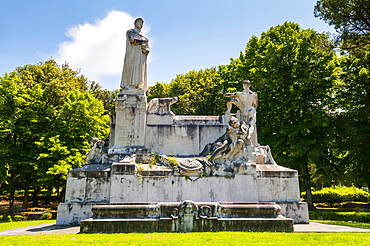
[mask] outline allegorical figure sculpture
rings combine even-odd
[[[227,140],[220,146],[215,150],[210,159],[212,160],[220,158],[226,158],[230,160],[233,160],[234,156],[236,156],[249,141],[248,136],[248,128],[244,121],[241,125],[238,119],[236,117],[232,116],[229,121],[229,125],[226,130],[229,135],[230,139],[230,141]]]
[[[253,146],[258,146],[257,136],[256,121],[256,111],[258,104],[258,97],[256,93],[250,90],[251,81],[247,80],[243,80],[243,85],[244,91],[241,92],[229,93],[224,94],[225,97],[230,97],[230,99],[227,103],[227,111],[224,113],[229,115],[233,104],[239,108],[241,115],[241,122],[245,122],[248,128],[248,138]]]
[[[86,153],[86,160],[85,164],[92,164],[90,163],[98,164],[102,163],[102,155],[107,152],[106,146],[104,141],[97,138],[93,137],[90,143],[91,148],[90,152]]]
[[[147,57],[150,50],[149,45],[149,41],[144,35],[141,31],[144,22],[142,18],[137,18],[134,23],[135,28],[127,31],[126,36],[126,50],[123,69],[121,83],[121,89],[135,89],[140,88],[146,91],[147,89]]]

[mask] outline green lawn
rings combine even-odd
[[[29,226],[43,224],[50,223],[54,223],[57,221],[55,220],[37,220],[33,221],[28,221],[10,222],[0,223],[0,231],[8,230],[16,228],[24,227]]]
[[[347,226],[361,228],[370,229],[370,223],[355,222],[339,221],[321,220],[310,220],[311,222],[315,222],[328,224],[337,225]]]
[[[8,236],[0,237],[1,245],[177,245],[269,245],[370,245],[370,233],[259,233],[237,232],[207,232],[205,233],[156,233],[140,234],[136,233],[128,234],[77,234],[55,235],[36,235],[14,236]]]

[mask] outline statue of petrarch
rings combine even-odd
[[[149,42],[148,38],[144,36],[144,35],[141,31],[144,22],[142,18],[137,18],[134,23],[135,28],[127,31],[126,36],[126,51],[124,61],[121,83],[121,89],[136,89],[140,88],[146,91],[147,89],[147,56],[150,51]]]

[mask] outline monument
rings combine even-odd
[[[140,31],[144,23],[143,19],[139,18],[135,20],[135,28],[128,31],[125,57],[120,92],[117,99],[115,116],[111,116],[111,129],[108,151],[103,140],[94,139],[91,152],[87,156],[86,165],[68,172],[65,202],[58,206],[57,225],[81,224],[81,232],[91,233],[97,232],[204,231],[293,231],[293,223],[309,223],[307,203],[300,202],[298,171],[277,165],[272,156],[269,146],[258,145],[256,122],[258,95],[250,90],[251,82],[247,80],[243,81],[244,91],[223,95],[230,98],[227,104],[227,110],[223,116],[176,116],[170,109],[171,105],[177,102],[179,98],[154,98],[147,104],[145,93],[147,89],[146,72],[146,63],[149,50],[148,40]],[[231,114],[231,105],[236,105],[239,110],[237,114]],[[212,150],[212,155],[206,156]]]
[[[141,31],[144,22],[142,18],[137,18],[134,23],[135,28],[127,31],[126,36],[126,50],[119,93],[116,104],[116,116],[115,131],[114,146],[109,149],[109,153],[127,154],[133,152],[142,151],[146,152],[145,143],[146,104],[146,98],[145,93],[147,89],[147,57],[150,50],[149,45],[149,41]]]

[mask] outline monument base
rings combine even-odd
[[[293,220],[278,215],[281,207],[275,203],[218,203],[214,202],[202,203],[187,200],[180,203],[176,202],[168,203],[134,203],[112,204],[98,204],[92,208],[93,218],[88,219],[81,221],[80,232],[87,233],[107,233],[150,232],[195,232],[218,231],[248,231],[261,232],[265,231],[288,232],[294,232]]]

